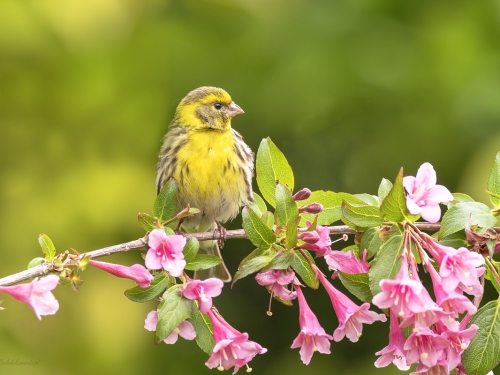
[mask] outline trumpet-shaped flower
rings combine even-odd
[[[212,297],[220,296],[223,287],[223,283],[220,279],[214,278],[210,278],[205,280],[190,280],[181,288],[180,293],[185,298],[198,301],[198,306],[199,310],[203,313],[207,313],[212,306]]]
[[[296,298],[296,292],[293,292],[285,288],[284,286],[290,284],[294,278],[296,274],[292,271],[284,270],[268,270],[270,271],[258,273],[255,278],[258,283],[263,286],[267,286],[269,292],[283,300],[292,300]]]
[[[0,292],[7,294],[21,302],[28,304],[35,313],[37,318],[41,320],[41,316],[52,315],[56,313],[59,307],[59,303],[55,298],[51,291],[58,285],[59,277],[55,275],[50,275],[40,279],[36,278],[29,283],[25,284],[20,284],[12,286],[6,286],[0,287]]]
[[[302,245],[301,244],[301,248],[314,251],[316,252],[318,256],[324,256],[326,252],[331,251],[330,245],[331,246],[330,232],[327,226],[316,225],[315,231],[312,231],[314,238],[314,243],[309,243],[307,242]],[[302,236],[304,236],[308,232],[303,232]],[[307,224],[309,226],[312,224],[308,221]],[[318,239],[316,242],[316,237]]]
[[[380,356],[375,363],[376,368],[387,367],[391,362],[397,366],[399,370],[404,371],[408,370],[411,367],[406,363],[406,359],[404,347],[405,339],[404,335],[399,325],[399,319],[391,310],[390,317],[389,345],[380,351],[374,354]]]
[[[386,279],[381,280],[379,284],[382,290],[380,293],[374,296],[372,302],[380,308],[390,308],[400,318],[408,318],[417,313],[422,313],[436,304],[430,298],[428,294],[424,292],[424,288],[421,282],[413,279],[409,277],[407,256],[403,255],[402,260],[401,268],[394,280]]]
[[[437,327],[437,332],[448,342],[448,346],[444,349],[449,367],[450,371],[456,368],[461,362],[461,357],[463,353],[468,346],[471,340],[475,335],[479,326],[472,324],[468,329],[461,329],[460,327],[456,330],[449,330],[445,324],[441,323],[436,325]]]
[[[186,243],[186,238],[180,235],[173,235],[167,236],[164,230],[159,229],[155,229],[150,232],[148,244],[150,247],[146,255],[145,262],[147,268],[152,269],[165,269],[171,276],[176,277],[180,276],[182,273],[186,264],[182,251]]]
[[[439,273],[442,278],[443,289],[449,292],[454,290],[461,284],[465,286],[464,290],[470,294],[478,295],[473,293],[475,291],[482,295],[482,287],[478,289],[477,287],[480,286],[479,276],[485,272],[483,267],[477,268],[485,263],[484,258],[479,254],[472,252],[463,247],[456,250],[452,249],[448,250],[446,254],[441,261]]]
[[[370,303],[365,303],[360,306],[357,305],[346,296],[335,288],[333,286],[320,271],[317,271],[317,276],[329,295],[331,300],[339,322],[339,326],[334,332],[333,339],[338,342],[346,336],[351,342],[357,342],[362,333],[362,323],[370,324],[376,321],[381,321],[385,322],[387,320],[385,314],[378,314],[372,311],[369,311]]]
[[[440,359],[443,359],[444,349],[448,347],[449,344],[447,340],[443,338],[439,335],[427,328],[428,329],[415,329],[413,333],[408,338],[404,346],[404,350],[406,350],[406,358],[408,364],[418,363],[418,362],[430,368],[436,365]]]
[[[293,342],[291,348],[300,348],[300,356],[303,363],[308,365],[315,351],[325,354],[330,354],[330,341],[333,336],[328,335],[320,325],[318,319],[309,307],[305,299],[301,289],[297,284],[295,287],[297,294],[299,305],[299,321],[301,330],[299,334]]]
[[[422,218],[432,223],[438,222],[441,215],[441,210],[438,204],[452,201],[454,198],[448,189],[441,185],[436,185],[436,173],[433,167],[430,163],[423,163],[417,172],[416,177],[410,176],[403,177],[403,185],[407,192],[406,202],[409,212],[414,215],[420,214]]]
[[[211,321],[212,325],[215,342],[215,346],[212,354],[205,364],[210,368],[216,368],[221,371],[234,367],[234,374],[236,374],[240,368],[246,365],[257,354],[263,354],[268,351],[255,342],[248,340],[248,334],[239,332],[228,324],[214,309],[209,309],[208,314]]]
[[[366,260],[367,252],[366,250],[363,250],[361,260],[358,259],[352,250],[348,251],[349,252],[331,250],[327,252],[324,257],[327,263],[332,269],[345,273],[351,274],[368,273],[369,269],[369,266]]]

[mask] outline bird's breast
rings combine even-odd
[[[235,139],[230,131],[222,132],[214,130],[208,131],[191,131],[188,135],[188,140],[179,152],[176,168],[174,175],[179,185],[179,206],[189,204],[193,207],[199,208],[202,212],[196,216],[203,217],[205,221],[212,224],[215,219],[224,222],[236,216],[245,196],[246,187],[242,161],[235,151]]]

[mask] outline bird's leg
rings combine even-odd
[[[220,249],[222,249],[225,243],[226,235],[226,230],[219,221],[216,221],[217,229],[219,234],[218,243]]]

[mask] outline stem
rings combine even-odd
[[[81,254],[80,259],[87,255],[92,259],[113,254],[135,250],[144,250],[148,248],[146,240],[142,238],[122,244],[115,245]],[[43,276],[53,271],[51,263],[45,263],[29,269],[0,279],[0,286],[6,286],[11,285],[37,277]],[[210,232],[183,234],[188,239],[194,237],[200,241],[211,240],[216,240],[222,237],[219,230]],[[359,234],[359,232],[345,225],[339,226],[329,226],[330,234]],[[421,230],[436,231],[440,229],[440,223],[433,224],[425,222],[412,224],[412,226]],[[243,229],[226,231],[225,239],[249,238]],[[298,232],[300,233],[307,230],[307,228],[299,228]],[[499,233],[500,233],[500,228],[493,228]]]

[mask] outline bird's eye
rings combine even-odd
[[[220,110],[222,107],[221,103],[215,103],[214,105],[215,109]]]

